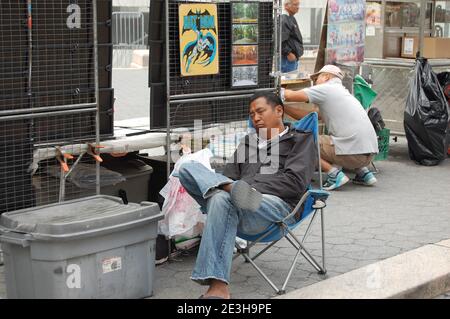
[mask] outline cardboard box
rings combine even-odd
[[[401,36],[391,35],[393,36],[389,35],[384,38],[384,57],[399,58],[401,57],[402,47],[402,38]]]
[[[450,58],[450,38],[437,38],[425,37],[424,40],[424,51],[422,55],[426,58],[433,59],[439,59]],[[418,37],[414,36],[404,36],[402,43],[402,49],[401,56],[407,58],[415,58],[418,50],[419,45],[419,41]]]

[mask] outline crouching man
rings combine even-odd
[[[283,123],[284,106],[279,97],[272,93],[257,93],[250,100],[249,114],[256,132],[245,137],[226,166],[223,175],[212,172],[199,163],[189,162],[182,165],[179,170],[180,181],[189,194],[201,205],[202,211],[208,215],[191,280],[210,287],[201,298],[230,298],[229,286],[233,252],[237,230],[247,234],[257,234],[263,231],[274,222],[282,219],[290,213],[307,189],[315,169],[317,156],[312,133],[299,131]]]
[[[338,67],[333,65],[326,65],[317,73],[310,76],[316,85],[312,87],[297,91],[287,90],[281,90],[281,97],[288,102],[307,102],[315,104],[318,108],[317,112],[326,125],[329,135],[320,135],[321,162],[322,167],[327,174],[327,178],[323,186],[326,191],[336,189],[347,183],[349,179],[342,169],[354,170],[356,174],[353,183],[370,186],[378,182],[373,174],[367,167],[378,152],[378,145],[376,133],[368,116],[358,100],[343,86],[342,81],[344,75]],[[298,120],[309,113],[307,111],[291,106],[285,106],[285,113]]]

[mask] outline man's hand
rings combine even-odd
[[[292,62],[297,61],[297,57],[292,52],[288,54],[287,57],[288,61]]]

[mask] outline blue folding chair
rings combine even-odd
[[[324,210],[329,193],[321,189],[322,181],[322,174],[320,162],[320,149],[318,137],[318,114],[313,112],[293,124],[296,129],[305,131],[309,131],[313,133],[319,159],[319,171],[320,189],[313,189],[310,184],[307,192],[303,195],[291,213],[283,219],[274,223],[261,233],[254,235],[249,235],[238,231],[237,237],[249,241],[247,246],[244,250],[236,243],[237,252],[234,259],[241,255],[256,269],[278,294],[284,294],[288,282],[291,277],[300,254],[321,274],[326,274],[325,262],[324,227]],[[279,241],[285,237],[295,248],[297,252],[281,289],[276,286],[254,261]],[[321,219],[322,264],[319,264],[306,249],[303,244],[309,233],[315,219],[320,212]],[[292,232],[310,216],[312,216],[308,226],[301,240]],[[269,244],[254,256],[250,257],[250,248],[259,243],[264,243]],[[291,224],[287,222],[291,217],[296,215],[303,206],[300,219]]]

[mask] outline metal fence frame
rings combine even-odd
[[[113,67],[129,67],[132,61],[133,50],[147,49],[146,40],[148,36],[145,32],[144,12],[112,12],[113,44],[114,53],[113,58]]]
[[[75,119],[77,118],[82,119],[84,114],[91,114],[95,116],[94,125],[92,129],[92,134],[84,140],[86,144],[92,145],[95,154],[100,142],[100,127],[99,94],[98,57],[97,0],[92,0],[91,4],[92,16],[92,20],[82,21],[90,27],[92,39],[90,57],[87,63],[84,67],[89,68],[89,63],[93,69],[91,74],[93,81],[91,89],[96,90],[92,93],[93,97],[93,101],[89,103],[79,103],[55,105],[48,106],[42,105],[36,106],[30,101],[28,108],[21,105],[15,105],[13,100],[11,100],[11,109],[0,110],[0,125],[4,125],[8,127],[13,125],[14,121],[20,121],[27,120],[34,125],[35,121],[43,120],[48,121],[48,125],[55,125],[60,120],[62,116]],[[27,41],[28,67],[27,71],[28,83],[27,93],[31,101],[35,98],[36,92],[33,91],[32,84],[36,85],[35,81],[42,81],[41,76],[36,80],[33,69],[38,68],[32,64],[33,51],[42,50],[42,43],[36,43],[34,36],[40,30],[34,30],[34,24],[31,23],[31,18],[34,13],[35,7],[32,7],[33,2],[28,0],[27,5],[28,15],[29,19]],[[74,142],[74,140],[55,140],[52,138],[40,140],[34,140],[33,133],[38,135],[42,132],[31,132],[34,165],[45,158],[36,158],[36,154],[39,154],[39,149],[52,149],[62,156],[71,154],[60,151],[62,146],[67,145]],[[45,200],[52,202],[60,202],[65,200],[65,182],[67,178],[80,161],[84,155],[92,152],[85,152],[75,160],[71,161],[71,170],[65,173],[61,167],[59,182],[59,188],[50,190],[56,192],[57,196],[47,194]],[[40,67],[38,71],[42,72],[48,68],[50,69],[64,66],[55,64],[59,61],[52,61],[52,55],[47,56],[39,52],[44,59],[45,65]],[[96,161],[95,170],[95,193],[100,195],[100,168],[99,161]],[[51,44],[57,49],[63,48],[66,44],[63,37],[54,39],[55,44]],[[31,163],[27,171],[32,177],[37,169]],[[39,201],[33,201],[32,206],[40,206]],[[0,154],[0,155],[7,159],[10,153]],[[15,163],[9,163],[11,171]],[[64,157],[62,161],[67,163],[68,158]],[[78,46],[75,46],[72,52],[77,50]],[[61,44],[57,44],[57,40],[61,40]],[[43,85],[53,85],[52,82]],[[35,196],[29,193],[25,196]],[[62,26],[56,25],[55,19],[55,28]],[[79,121],[80,127],[84,124]],[[39,19],[43,19],[42,13]],[[83,139],[78,142],[83,143]],[[13,145],[17,142],[12,141]],[[14,134],[13,130],[10,134]]]

